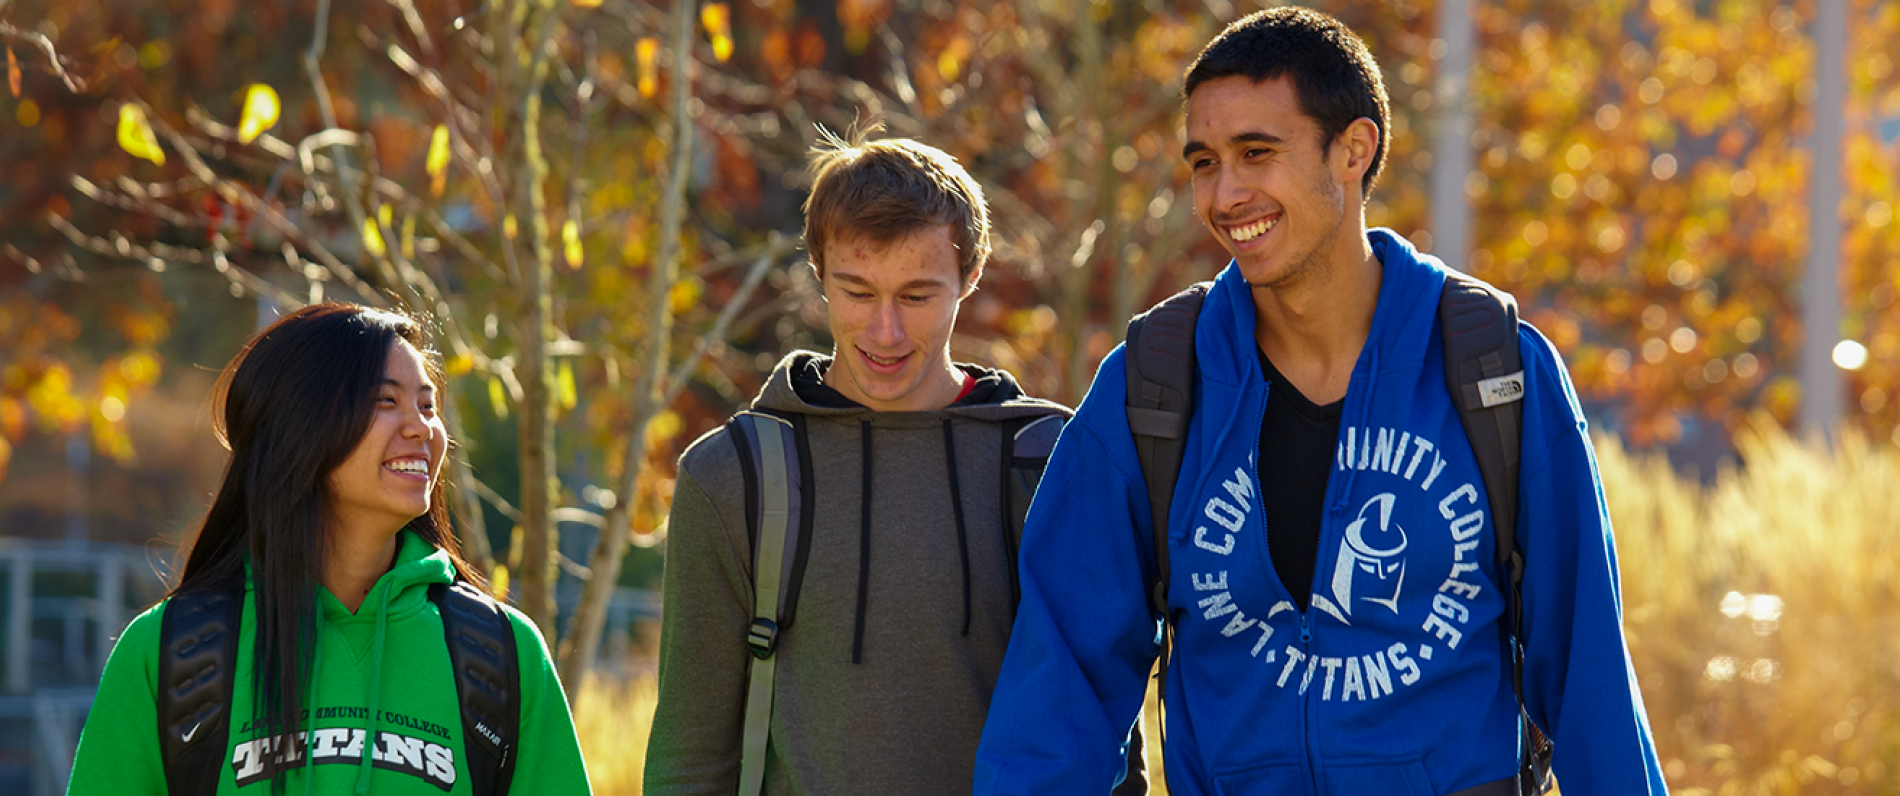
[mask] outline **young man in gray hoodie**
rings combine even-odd
[[[793,442],[802,472],[792,473],[793,521],[804,512],[803,552],[786,549],[783,586],[797,595],[776,619],[768,741],[751,777],[742,777],[742,751],[755,622],[755,547],[762,488],[746,472],[766,455],[731,423],[698,439],[680,459],[669,530],[657,709],[646,761],[645,792],[651,796],[690,793],[846,794],[851,793],[969,794],[974,757],[1010,632],[1016,606],[1015,533],[1043,461],[1023,456],[1040,444],[1043,458],[1070,409],[1026,395],[1008,372],[950,361],[949,341],[960,303],[976,286],[989,251],[986,202],[976,181],[947,153],[914,141],[892,138],[851,145],[830,136],[813,155],[814,186],[806,205],[805,247],[822,286],[834,347],[830,356],[801,350],[782,359],[745,415]]]

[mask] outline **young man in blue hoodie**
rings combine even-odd
[[[1166,529],[1173,657],[1165,668],[1165,770],[1173,794],[1382,794],[1502,796],[1519,793],[1520,713],[1505,645],[1508,574],[1496,563],[1487,489],[1447,386],[1437,310],[1446,267],[1386,229],[1365,229],[1362,206],[1387,150],[1388,107],[1378,68],[1360,40],[1332,17],[1284,6],[1237,21],[1204,49],[1186,76],[1186,147],[1198,215],[1233,258],[1207,294],[1195,327],[1196,395]],[[977,757],[976,794],[1106,793],[1122,766],[1113,750],[1135,720],[1159,646],[1148,586],[1156,571],[1150,501],[1125,410],[1125,350],[1114,351],[1057,445],[1029,517],[1020,558],[1022,602]],[[1554,771],[1569,796],[1661,794],[1666,791],[1624,640],[1613,535],[1582,413],[1557,352],[1535,328],[1517,329],[1525,374],[1516,544],[1527,565],[1522,584],[1524,712],[1555,742]]]

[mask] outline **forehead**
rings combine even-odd
[[[384,377],[386,382],[394,382],[401,387],[429,389],[434,387],[424,355],[408,342],[399,338],[392,342],[386,362]]]
[[[1188,143],[1213,147],[1227,145],[1243,134],[1260,133],[1290,140],[1318,129],[1317,121],[1307,115],[1301,106],[1297,89],[1291,77],[1284,75],[1256,82],[1244,76],[1235,75],[1215,79],[1199,85],[1189,97],[1186,106],[1186,136]]]
[[[827,246],[825,279],[883,287],[923,284],[954,286],[959,282],[959,258],[948,225],[936,225],[909,233],[889,241],[878,241],[864,235],[849,234]]]

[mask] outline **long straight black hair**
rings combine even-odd
[[[424,327],[411,317],[351,304],[323,303],[292,311],[253,336],[224,370],[213,395],[214,427],[231,454],[220,486],[199,531],[190,542],[182,577],[172,594],[203,588],[227,588],[242,581],[248,560],[255,591],[255,625],[253,663],[253,724],[273,735],[296,731],[303,710],[317,621],[316,592],[330,541],[328,476],[351,454],[368,429],[393,343],[401,339],[423,354],[430,377],[441,391],[444,381]],[[430,509],[406,527],[447,554],[459,578],[483,585],[483,579],[462,558],[449,519],[443,478],[438,478],[430,491]]]

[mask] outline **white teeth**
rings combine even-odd
[[[424,462],[413,460],[406,460],[386,464],[385,468],[396,472],[400,472],[422,474],[426,474],[427,467]]]
[[[901,361],[903,357],[887,358],[872,355],[867,352],[864,355],[873,362],[880,365],[892,365]]]
[[[1246,242],[1266,233],[1277,224],[1277,219],[1272,220],[1262,220],[1241,228],[1229,230],[1230,237],[1237,242]]]

